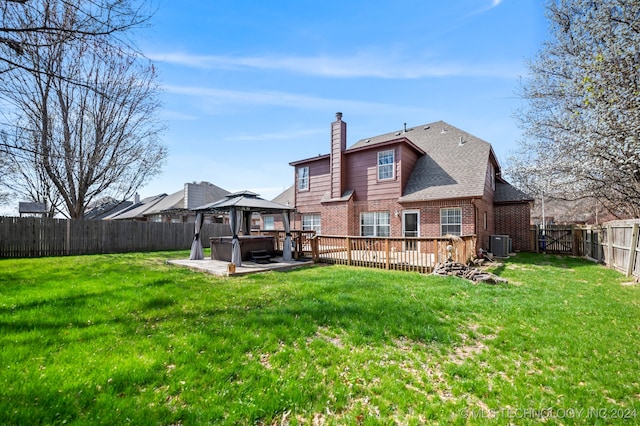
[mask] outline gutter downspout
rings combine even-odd
[[[476,241],[478,241],[478,227],[479,229],[478,222],[479,218],[478,217],[478,208],[476,204],[476,199],[472,197],[471,202],[471,203],[474,207],[474,233],[476,236]]]

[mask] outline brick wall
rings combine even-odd
[[[393,200],[332,202],[299,207],[297,212],[292,214],[291,229],[302,229],[301,219],[303,214],[320,214],[322,233],[326,235],[360,235],[360,213],[365,212],[385,211],[390,213],[390,228],[391,236],[398,237],[402,236],[402,212],[406,210],[418,210],[420,214],[420,236],[427,237],[436,237],[441,236],[440,218],[440,209],[450,207],[461,207],[463,222],[462,229],[462,235],[471,235],[476,233],[476,219],[475,214],[476,206],[468,199],[452,200],[404,204],[402,205]],[[493,214],[488,214],[488,221],[491,228],[485,232],[487,241],[489,233],[493,233]],[[276,215],[274,222],[276,229],[282,229],[281,219]],[[482,219],[480,215],[479,224],[482,227]]]
[[[530,251],[529,231],[530,209],[528,203],[498,205],[494,207],[484,200],[466,200],[462,199],[422,203],[400,204],[392,200],[336,202],[300,207],[298,212],[292,214],[291,229],[302,229],[301,218],[303,214],[321,214],[322,233],[326,235],[360,235],[360,216],[361,212],[386,211],[390,213],[391,236],[398,237],[402,235],[402,210],[420,210],[420,235],[424,237],[436,237],[441,235],[440,224],[440,209],[447,207],[461,207],[463,219],[462,235],[476,234],[478,238],[478,247],[489,248],[489,235],[509,235],[513,241],[513,249],[517,251]],[[275,215],[274,225],[276,229],[283,229],[280,215]],[[484,212],[487,212],[487,228],[484,227]],[[398,217],[394,214],[398,210]]]
[[[477,247],[480,248],[488,249],[490,236],[496,234],[495,229],[495,212],[493,204],[484,200],[480,200],[476,199],[474,202],[477,210]],[[485,221],[485,216],[486,218],[486,224]]]
[[[530,207],[528,203],[521,203],[519,204],[507,204],[495,206],[495,234],[500,235],[509,235],[512,239],[513,250],[518,251],[530,251],[530,235],[529,231],[530,217]]]

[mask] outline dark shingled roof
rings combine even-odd
[[[41,202],[19,202],[19,213],[36,213],[40,214],[43,213],[47,213],[46,204]]]
[[[250,191],[242,191],[226,195],[224,199],[198,207],[191,209],[198,212],[214,212],[229,211],[233,208],[244,211],[267,213],[281,212],[294,210],[293,207],[266,200],[261,198],[257,194]]]
[[[496,188],[494,196],[494,203],[505,203],[516,202],[533,201],[533,198],[522,191],[516,188],[510,184],[505,182],[496,182]]]
[[[101,220],[108,216],[117,214],[119,212],[123,212],[127,209],[133,206],[133,202],[129,201],[122,201],[114,200],[114,201],[97,206],[86,212],[83,217],[87,220]]]
[[[369,146],[402,137],[406,138],[426,153],[420,157],[416,163],[399,202],[424,201],[457,198],[482,197],[484,192],[485,178],[489,161],[491,154],[495,158],[490,144],[443,121],[439,121],[434,123],[408,128],[406,132],[402,130],[362,140],[353,145],[349,150],[365,146]]]

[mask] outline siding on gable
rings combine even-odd
[[[412,149],[404,145],[400,145],[398,150],[399,150],[398,158],[399,158],[400,181],[401,185],[399,194],[397,195],[398,199],[403,193],[412,171],[418,159],[419,155]]]
[[[297,168],[307,166],[309,167],[309,190],[304,190],[300,191],[297,186],[297,178],[296,181],[296,206],[300,206],[312,204],[319,204],[324,194],[330,190],[330,184],[329,161],[328,159],[317,161],[312,161],[305,164],[298,165]]]
[[[394,149],[394,178],[388,180],[378,181],[377,176],[377,155],[379,151],[374,149],[365,151],[360,151],[351,155],[346,156],[347,173],[349,185],[355,192],[355,197],[356,201],[396,199],[401,195],[400,181],[399,177],[400,171],[399,164],[397,160],[398,152],[397,147],[389,148],[385,147],[383,150]]]

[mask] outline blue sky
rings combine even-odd
[[[332,1],[159,0],[152,28],[143,32],[137,44],[155,64],[164,88],[162,118],[169,127],[163,138],[170,154],[162,175],[140,190],[142,197],[181,190],[185,182],[208,181],[231,191],[249,189],[271,199],[293,183],[293,168],[287,163],[329,152],[330,124],[339,110],[347,124],[347,146],[361,139],[401,129],[406,121],[408,127],[443,120],[491,143],[503,167],[521,135],[512,114],[523,102],[516,95],[520,77],[526,74],[525,60],[536,55],[546,35],[547,24],[542,0],[466,0]]]

